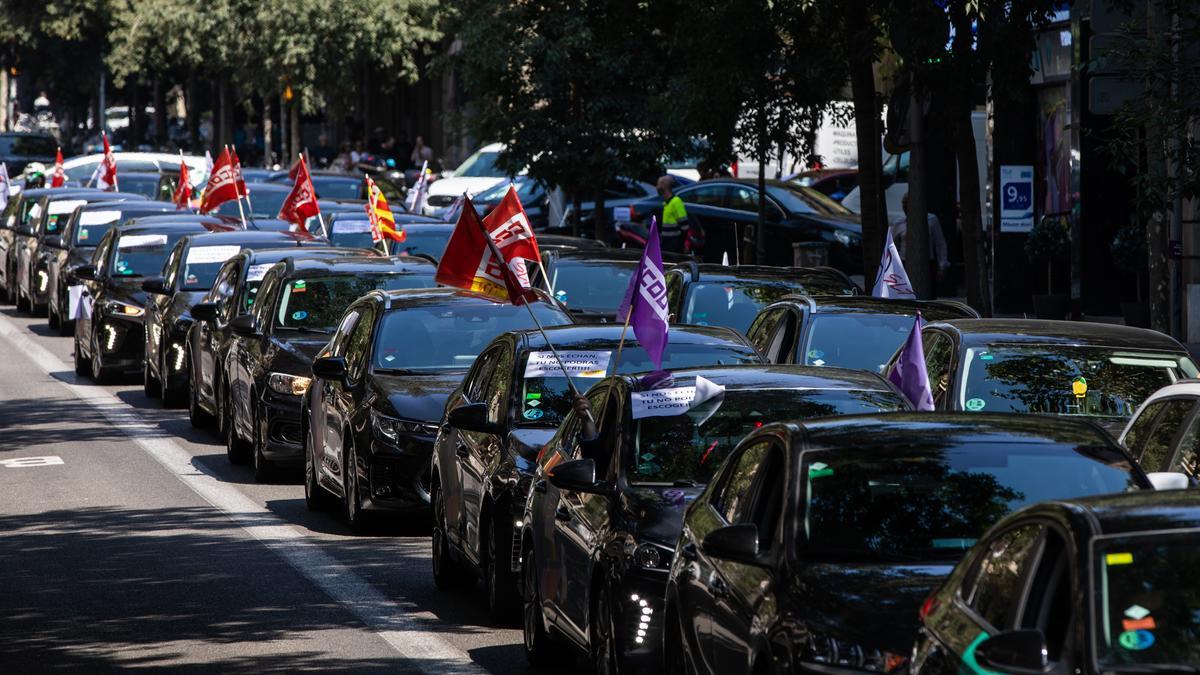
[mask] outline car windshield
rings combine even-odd
[[[276,307],[276,329],[331,332],[335,329],[345,312],[345,308],[360,297],[373,290],[390,290],[431,287],[434,283],[430,274],[403,273],[366,273],[333,275],[289,279],[285,282]]]
[[[561,369],[553,369],[549,371],[558,375],[521,377],[521,400],[523,408],[517,418],[518,424],[542,427],[556,427],[570,410],[572,398],[567,380],[561,376]],[[736,342],[715,342],[708,344],[675,343],[665,351],[662,365],[664,369],[671,370],[720,365],[740,365],[760,363],[761,359],[753,348]],[[654,371],[655,366],[643,348],[635,343],[628,341],[621,351],[619,373],[626,374]],[[611,359],[605,371],[572,375],[572,379],[581,390],[586,389],[594,377],[601,377],[612,374]],[[529,352],[519,362],[519,373],[528,373]],[[607,345],[608,349],[594,352],[603,356],[611,356],[616,345]],[[572,356],[587,352],[564,353],[560,345],[560,355],[569,362]],[[544,361],[554,356],[548,352],[535,352]],[[540,412],[530,413],[531,408],[537,408]]]
[[[1141,353],[1094,347],[1047,345],[1026,346],[992,345],[986,348],[966,349],[959,398],[960,408],[971,411],[1038,413],[1116,418],[1129,418],[1143,400],[1156,390],[1180,378],[1196,376],[1196,368],[1186,356],[1166,353]]]
[[[436,372],[469,368],[479,354],[499,333],[536,327],[527,309],[507,304],[444,302],[416,305],[388,312],[381,321],[374,351],[374,368],[382,372],[395,371]],[[541,303],[535,303],[530,306],[543,326],[564,325],[571,321],[560,311]]]
[[[950,560],[959,558],[987,528],[1015,509],[1034,502],[1122,492],[1136,487],[1129,461],[1116,448],[1045,443],[932,443],[916,445],[904,444],[858,449],[850,447],[805,452],[800,480],[804,490],[805,558],[852,562]]]
[[[818,313],[813,316],[807,344],[800,344],[795,361],[806,365],[831,366],[879,372],[909,335],[914,325],[914,317],[896,314],[847,314],[838,313],[824,314]]]
[[[242,248],[237,245],[210,245],[208,246],[189,246],[185,254],[183,267],[181,288],[188,291],[207,290],[211,288],[217,274],[224,262],[238,253]]]
[[[74,234],[74,243],[78,246],[97,246],[101,238],[107,233],[109,229],[123,220],[122,211],[114,209],[80,211]]]
[[[86,204],[87,200],[61,199],[48,202],[47,212],[41,223],[45,233],[50,234],[56,233],[67,224],[72,212],[77,208]]]
[[[28,136],[18,135],[16,136],[0,136],[0,155],[28,157],[54,157],[56,150],[56,142],[51,136]]]
[[[250,207],[248,211],[244,203],[241,208],[245,212],[247,217],[253,216],[259,218],[276,218],[288,194],[287,190],[261,189],[256,190],[252,184],[248,189]],[[214,212],[220,215],[239,217],[241,213],[239,209],[239,200],[224,201]]]
[[[313,185],[319,199],[336,200],[357,200],[361,198],[362,187],[360,181],[342,177],[326,176],[312,176]]]
[[[1200,667],[1200,584],[1194,572],[1200,564],[1200,550],[1194,533],[1122,536],[1104,540],[1096,549],[1094,564],[1099,573],[1095,593],[1097,608],[1095,613],[1097,658],[1103,671],[1120,671],[1127,665],[1132,672],[1147,672],[1136,668],[1140,664],[1167,664]]]
[[[553,266],[552,286],[555,290],[555,296],[569,308],[614,316],[622,299],[635,265],[615,263],[588,263],[575,261],[567,262],[560,261]]]
[[[139,276],[152,276],[160,274],[167,257],[174,245],[186,232],[150,234],[131,233],[120,236],[117,243],[113,261],[112,275],[124,277]]]
[[[632,451],[627,453],[625,471],[631,483],[673,484],[681,482],[706,483],[730,451],[749,433],[764,424],[780,420],[902,410],[905,406],[900,397],[891,391],[794,388],[757,390],[751,389],[731,390],[677,415],[648,417],[633,420]]]
[[[494,204],[500,202],[508,191],[510,185],[516,185],[518,197],[523,205],[533,205],[545,192],[544,188],[537,182],[527,177],[520,177],[511,182],[502,181],[475,196],[472,200],[474,204]]]
[[[719,282],[697,282],[689,286],[681,323],[729,327],[740,332],[746,332],[762,307],[788,294],[802,292],[803,286],[799,281],[773,280],[738,281],[731,280]]]
[[[370,222],[365,218],[338,218],[331,223],[332,231],[329,238],[331,243],[338,247],[373,248],[375,243],[372,237]]]
[[[494,164],[499,156],[499,152],[485,152],[481,150],[468,157],[454,172],[454,177],[503,177],[503,173]]]
[[[812,188],[801,186],[788,186],[772,185],[767,187],[767,193],[777,201],[787,211],[792,214],[845,215],[854,215],[847,208],[820,192]]]
[[[452,229],[448,228],[431,229],[414,229],[398,224],[405,234],[405,241],[391,244],[391,250],[393,254],[415,255],[420,254],[428,255],[436,259],[440,259],[448,242]]]
[[[153,199],[158,197],[158,186],[161,176],[157,173],[150,173],[142,172],[136,173],[118,174],[118,186],[121,191],[141,195]]]

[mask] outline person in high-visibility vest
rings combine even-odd
[[[683,201],[673,193],[674,179],[671,175],[664,175],[657,180],[656,190],[663,199],[662,219],[659,230],[662,250],[679,253],[684,251],[684,239],[688,226],[688,217]]]

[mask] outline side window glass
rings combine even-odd
[[[976,571],[974,585],[965,599],[968,605],[997,632],[1010,629],[1015,623],[1023,585],[1036,556],[1044,528],[1040,525],[1026,525],[1011,530],[999,536],[988,544],[984,550]]]
[[[1140,456],[1147,433],[1151,427],[1154,420],[1166,405],[1167,400],[1160,400],[1146,406],[1134,421],[1124,439],[1125,445],[1130,454],[1136,457]]]
[[[758,195],[757,190],[742,186],[738,186],[731,190],[728,208],[736,210],[757,212],[758,208]]]
[[[769,550],[775,540],[776,528],[783,510],[784,478],[785,472],[783,452],[776,445],[770,445],[756,472],[750,491],[750,499],[738,505],[733,522],[755,524],[758,529],[761,550]]]
[[[97,248],[93,255],[92,263],[96,268],[97,272],[97,276],[103,276],[107,268],[109,255],[111,248],[112,237],[106,237]]]
[[[476,360],[475,366],[464,388],[464,394],[470,403],[484,403],[485,391],[497,358],[497,352],[503,347],[498,347],[485,353]]]
[[[368,356],[371,348],[371,338],[373,334],[373,319],[374,313],[371,308],[365,307],[362,312],[353,331],[347,343],[346,351],[347,365],[347,370],[351,380],[356,381],[361,377],[369,360]]]
[[[265,329],[272,324],[271,315],[275,302],[275,292],[279,285],[279,277],[269,272],[261,284],[255,297],[255,302],[250,311],[256,316],[261,326]]]
[[[723,207],[726,190],[724,186],[716,185],[718,186],[706,186],[687,191],[686,193],[678,195],[685,204],[691,204],[718,207]]]
[[[788,356],[791,352],[796,341],[795,336],[796,320],[795,315],[792,311],[785,309],[780,322],[770,339],[766,354],[769,362],[774,363],[785,363]]]
[[[738,457],[734,466],[712,503],[727,523],[738,523],[738,515],[746,506],[756,473],[771,447],[767,440],[746,448]]]
[[[1179,444],[1179,449],[1169,470],[1183,472],[1195,481],[1200,481],[1200,415],[1193,417]]]
[[[1041,555],[1028,592],[1023,594],[1026,603],[1018,628],[1040,630],[1046,639],[1047,655],[1050,661],[1059,660],[1068,637],[1068,632],[1072,624],[1073,606],[1071,595],[1072,588],[1068,550],[1062,537],[1054,529],[1047,529]]]
[[[1146,439],[1145,446],[1138,460],[1143,469],[1149,472],[1165,470],[1171,459],[1173,443],[1194,405],[1190,398],[1169,400]]]
[[[162,273],[164,284],[169,288],[174,288],[179,265],[178,264],[182,254],[183,246],[177,246],[172,251],[163,267]]]
[[[509,407],[510,385],[512,379],[514,354],[512,350],[502,346],[497,351],[495,362],[488,380],[486,396],[488,422],[501,423],[505,421]]]
[[[346,348],[349,338],[360,315],[359,311],[356,309],[348,311],[344,317],[330,342],[328,349],[330,356],[344,356],[346,352]]]
[[[935,331],[929,331],[924,339],[925,351],[925,364],[934,401],[935,408],[941,408],[949,388],[949,366],[952,347],[952,342],[949,337],[942,333]]]
[[[672,321],[677,321],[681,320],[682,305],[681,304],[681,298],[683,291],[683,279],[681,275],[677,273],[667,273],[667,286],[668,306],[673,315],[668,318]]]
[[[778,308],[762,313],[755,321],[748,334],[750,342],[763,354],[767,354],[770,343],[783,319],[787,308]]]

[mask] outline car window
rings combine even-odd
[[[368,292],[378,289],[386,290],[428,287],[429,276],[413,274],[376,273],[321,275],[310,277],[298,276],[288,280],[281,290],[276,319],[276,326],[298,330],[312,330],[330,332],[334,329],[342,315],[343,309]]]
[[[756,524],[758,530],[760,550],[770,550],[775,539],[776,530],[783,507],[785,468],[783,451],[772,442],[759,465],[751,486],[749,499],[745,506],[739,506],[735,515],[738,523]]]
[[[1194,481],[1200,481],[1200,415],[1195,415],[1191,420],[1187,428],[1181,437],[1175,457],[1169,470],[1182,472],[1186,474]]]
[[[485,401],[487,405],[487,417],[489,422],[496,423],[503,423],[507,416],[513,369],[514,352],[506,346],[501,346],[496,355],[495,365],[487,381],[487,386],[485,392]]]
[[[468,376],[464,382],[463,393],[469,403],[479,403],[484,402],[484,393],[497,359],[498,352],[502,350],[503,346],[496,346],[481,355],[472,366]]]
[[[101,240],[101,244],[93,254],[92,264],[96,267],[97,272],[97,276],[103,276],[107,268],[111,244],[113,237],[106,237]]]
[[[749,186],[740,185],[730,188],[729,195],[728,209],[757,213],[759,208],[759,193],[757,189]],[[764,204],[764,213],[767,220],[778,221],[782,219],[783,213],[774,202],[769,199]]]
[[[1052,661],[1059,661],[1068,636],[1068,631],[1072,628],[1073,610],[1070,556],[1063,537],[1055,529],[1047,527],[1037,565],[1030,577],[1028,590],[1015,596],[1011,602],[1017,603],[1024,597],[1024,604],[1016,628],[1040,630],[1045,639],[1047,658]]]
[[[926,367],[935,407],[940,409],[950,388],[949,378],[950,374],[950,361],[953,351],[953,343],[949,336],[939,331],[926,331],[923,340]]]
[[[234,264],[227,264],[222,267],[217,276],[212,289],[206,296],[205,302],[216,303],[218,306],[218,317],[222,323],[227,322],[231,317],[233,306],[232,300],[236,291],[236,278],[238,267]]]
[[[789,309],[785,309],[781,320],[775,330],[773,335],[769,338],[766,350],[766,359],[772,363],[785,363],[793,345],[796,341],[795,336],[797,322],[795,313]]]
[[[886,364],[907,338],[912,329],[915,317],[911,315],[866,313],[817,313],[813,318],[806,345],[799,345],[796,362],[807,365],[832,366],[877,372]]]
[[[739,522],[739,517],[749,513],[749,493],[755,477],[772,447],[771,442],[765,440],[746,447],[737,457],[736,463],[729,472],[721,487],[712,500],[712,505],[727,523],[731,524]]]
[[[1024,582],[1034,562],[1042,540],[1043,526],[1038,524],[1030,524],[1013,529],[1000,535],[987,544],[983,550],[969,594],[964,591],[964,600],[978,616],[987,622],[994,631],[1004,631],[1013,627],[1017,619],[1018,606]]]
[[[359,319],[347,343],[346,351],[347,371],[352,381],[357,381],[363,373],[368,362],[372,339],[374,310],[368,305],[362,307]]]
[[[361,312],[359,308],[348,310],[339,323],[338,327],[324,351],[330,356],[345,356],[348,342],[353,332]]]
[[[181,245],[176,245],[167,259],[164,263],[162,273],[164,284],[167,288],[174,288],[178,270],[178,262],[180,259],[183,248]]]
[[[1156,417],[1166,406],[1167,400],[1158,400],[1146,406],[1131,424],[1124,440],[1125,446],[1134,457],[1139,457],[1147,435]]]
[[[1195,405],[1191,399],[1173,399],[1168,401],[1162,412],[1158,417],[1153,428],[1147,436],[1139,461],[1142,467],[1149,472],[1165,470],[1171,459],[1173,443]]]
[[[679,197],[687,204],[692,204],[706,206],[721,207],[725,206],[728,189],[725,185],[711,185],[707,186],[699,186],[684,192],[679,193]]]
[[[752,324],[748,332],[749,340],[763,355],[767,354],[771,339],[775,334],[787,311],[786,307],[769,310],[761,313]]]
[[[605,195],[606,199],[638,199],[646,196],[645,192],[635,183],[617,178],[610,180],[605,189]]]
[[[748,330],[761,308],[784,297],[805,290],[799,281],[781,280],[749,279],[699,282],[689,285],[685,304],[677,320],[682,323],[728,327],[740,332]]]

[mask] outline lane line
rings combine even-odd
[[[192,456],[157,426],[144,420],[134,408],[102,387],[78,385],[73,367],[36,342],[8,317],[0,315],[0,334],[16,349],[48,374],[63,373],[69,381],[55,378],[68,391],[98,411],[143,450],[199,496],[228,517],[242,530],[274,552],[337,603],[345,608],[422,672],[435,673],[482,673],[486,671],[473,662],[468,654],[438,635],[441,621],[430,613],[404,607],[392,601],[361,577],[308,540],[304,531],[292,525],[192,461]]]

